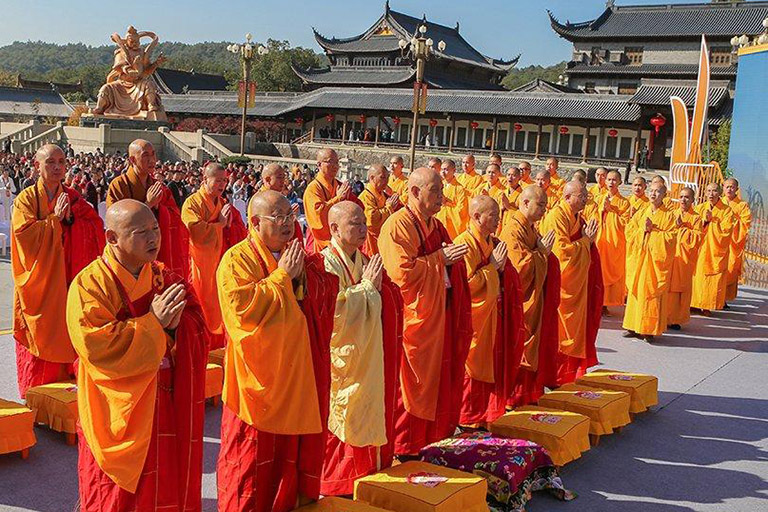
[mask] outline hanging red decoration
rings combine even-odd
[[[566,126],[562,126],[559,128],[559,132],[564,135],[569,133],[569,128]]]
[[[366,116],[363,114],[362,113],[359,117],[360,122],[363,124],[366,122]]]
[[[439,122],[435,119],[433,118],[429,120],[429,124],[431,127],[435,127],[438,123]]]
[[[327,116],[326,114],[326,119],[329,123],[334,121],[334,115],[332,114],[328,114]]]
[[[301,125],[305,124],[304,123],[304,121],[302,117],[296,117],[295,120],[296,124]]]
[[[473,121],[470,123],[470,126],[473,130],[478,128],[480,123]]]
[[[655,129],[655,134],[658,135],[660,130],[666,123],[666,119],[661,113],[657,113],[654,117],[650,119],[650,123]]]
[[[519,123],[515,123],[514,126],[514,130],[517,132],[521,131],[523,129],[523,125]]]
[[[392,119],[392,120],[395,125],[399,125],[401,122],[401,120],[399,116],[394,116]]]
[[[613,138],[618,136],[618,131],[614,129],[612,129],[608,131],[608,135]]]

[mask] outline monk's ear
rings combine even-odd
[[[117,236],[116,232],[108,228],[105,232],[106,242],[111,245],[117,245]]]

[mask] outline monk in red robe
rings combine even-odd
[[[79,359],[77,376],[79,453],[78,463],[80,510],[84,512],[183,511],[201,511],[201,498],[205,376],[208,340],[202,311],[193,292],[185,281],[155,260],[162,242],[157,220],[146,204],[130,199],[115,202],[106,212],[107,245],[102,256],[87,266],[74,280],[67,296],[67,327]]]
[[[403,355],[400,368],[401,395],[399,399],[396,427],[396,454],[416,454],[425,445],[452,435],[459,421],[464,374],[464,366],[472,336],[470,298],[463,258],[467,252],[466,244],[453,244],[444,227],[433,217],[440,211],[443,197],[442,181],[439,174],[428,168],[419,168],[410,174],[406,207],[396,212],[383,224],[379,240],[379,248],[386,273],[400,289],[404,304]]]
[[[129,169],[110,183],[106,199],[107,207],[122,199],[134,199],[145,203],[151,208],[158,220],[164,242],[161,247],[158,259],[171,271],[185,279],[189,278],[189,237],[187,229],[182,220],[180,211],[169,188],[152,177],[157,159],[152,143],[138,138],[129,145],[128,151]]]
[[[20,397],[24,398],[28,388],[71,378],[75,354],[66,330],[65,307],[67,289],[75,275],[100,254],[105,244],[103,223],[97,212],[74,190],[63,185],[62,181],[66,172],[66,156],[58,146],[50,144],[38,149],[32,164],[41,175],[35,184],[23,190],[14,201],[11,232],[11,262],[14,285],[13,335],[16,342],[17,372]]]

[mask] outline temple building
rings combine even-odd
[[[312,90],[322,87],[412,87],[416,75],[415,62],[402,52],[399,45],[400,40],[410,40],[423,24],[426,28],[425,36],[433,40],[435,52],[427,67],[425,80],[431,87],[445,89],[502,90],[500,82],[518,61],[520,55],[508,61],[487,57],[467,42],[460,33],[459,22],[452,28],[429,21],[424,16],[420,19],[392,10],[387,0],[383,15],[362,34],[347,38],[327,38],[313,29],[315,38],[324,51],[330,63],[328,67],[322,68],[300,69],[294,65],[293,70],[303,82],[305,90]],[[445,41],[445,49],[439,52],[437,45],[439,41]]]

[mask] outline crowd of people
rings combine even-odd
[[[52,144],[22,158],[4,156],[3,164],[21,168],[25,180],[13,205],[12,264],[15,288],[14,334],[21,396],[31,386],[72,378],[75,365],[79,416],[79,477],[81,510],[200,510],[204,376],[207,360],[217,351],[224,362],[223,410],[217,470],[218,510],[287,511],[325,495],[351,495],[355,480],[418,454],[426,445],[452,436],[459,426],[485,428],[512,408],[534,403],[548,390],[573,382],[597,363],[596,339],[602,316],[623,305],[626,335],[651,342],[668,328],[684,328],[692,307],[707,315],[736,296],[750,216],[735,179],[707,185],[706,201],[696,205],[692,189],[674,190],[674,201],[663,177],[636,178],[630,197],[621,195],[619,173],[598,168],[591,187],[583,170],[566,177],[554,157],[535,173],[528,161],[505,166],[497,154],[482,172],[470,153],[457,162],[435,158],[406,175],[401,156],[370,167],[364,187],[337,180],[340,159],[332,148],[318,151],[316,170],[294,173],[274,163],[261,168],[158,163],[151,143],[137,139],[124,155],[73,155]],[[106,203],[104,222],[87,203],[90,182]],[[248,203],[245,222],[235,211],[230,200],[244,193]],[[306,230],[297,221],[298,202],[299,196],[306,215]],[[186,195],[172,192],[177,182]]]

